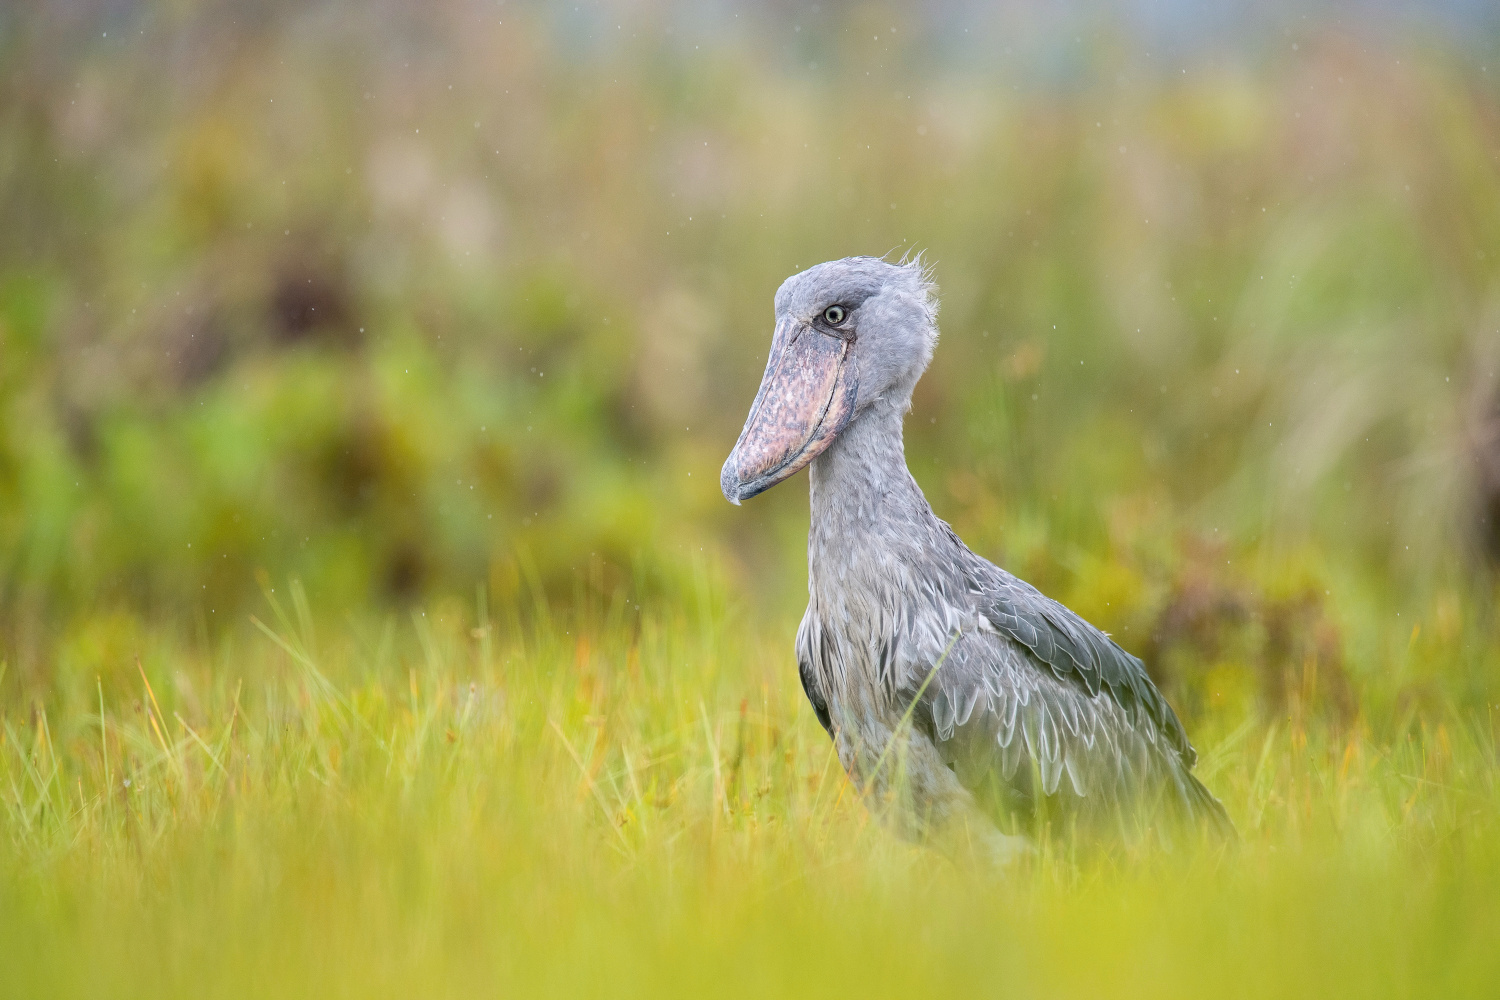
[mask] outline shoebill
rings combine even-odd
[[[921,263],[856,257],[819,264],[788,279],[775,294],[775,324],[768,364],[743,431],[722,468],[722,493],[737,505],[810,466],[809,603],[794,644],[802,685],[845,770],[906,836],[956,834],[988,851],[1011,856],[1042,828],[1143,832],[1185,824],[1233,833],[1222,804],[1190,773],[1197,757],[1178,718],[1136,658],[1069,609],[971,551],[932,510],[904,462],[903,417],[938,340],[934,289]]]

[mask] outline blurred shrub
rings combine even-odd
[[[939,23],[840,4],[730,35],[694,34],[673,8],[633,7],[616,33],[558,7],[251,5],[38,5],[4,15],[0,74],[0,631],[14,658],[37,665],[48,623],[110,607],[193,622],[242,621],[257,575],[301,576],[324,609],[399,603],[488,583],[501,598],[525,589],[568,603],[587,573],[601,593],[676,599],[722,571],[745,602],[774,617],[796,609],[804,502],[796,485],[733,513],[717,496],[716,474],[762,370],[773,289],[789,273],[828,257],[922,247],[942,283],[944,343],[919,391],[907,438],[914,468],[938,507],[976,547],[1100,619],[1169,673],[1184,648],[1200,673],[1228,662],[1216,630],[1258,629],[1234,660],[1258,700],[1284,705],[1314,660],[1323,691],[1342,692],[1350,643],[1318,594],[1338,586],[1375,621],[1402,601],[1460,592],[1466,623],[1492,606],[1471,572],[1497,551],[1499,405],[1500,106],[1493,77],[1449,50],[1417,50],[1308,25],[1294,49],[1162,66],[1107,26],[1091,32],[1062,78],[947,69]],[[1231,582],[1195,570],[1215,545],[1247,567]],[[1289,565],[1315,566],[1307,588],[1277,591]]]

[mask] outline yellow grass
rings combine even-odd
[[[1210,716],[1199,728],[1205,780],[1222,795],[1245,837],[1236,851],[1074,860],[1069,844],[1049,843],[1035,862],[1010,873],[970,870],[896,840],[874,822],[840,771],[797,686],[780,629],[747,636],[732,620],[694,613],[615,610],[569,620],[453,607],[375,626],[353,622],[318,637],[299,587],[241,642],[212,651],[153,635],[133,682],[59,684],[51,701],[6,706],[0,754],[0,953],[9,995],[173,996],[774,995],[1237,996],[1485,996],[1500,976],[1500,877],[1494,737],[1489,718],[1404,718],[1373,732],[1367,722],[1304,726],[1298,709],[1272,724]]]

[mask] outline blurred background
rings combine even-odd
[[[908,457],[935,507],[974,547],[1082,612],[1142,656],[1190,714],[1214,705],[1274,712],[1300,697],[1335,719],[1434,699],[1477,705],[1500,689],[1493,623],[1500,525],[1500,8],[1485,2],[1268,4],[1127,0],[1089,4],[683,2],[34,0],[0,7],[0,656],[12,691],[44,690],[62,670],[89,677],[127,662],[143,630],[169,626],[207,642],[244,628],[269,586],[299,578],[321,616],[388,616],[447,601],[470,609],[481,585],[494,605],[646,607],[712,598],[743,628],[787,631],[805,601],[805,478],[736,510],[716,482],[763,370],[776,285],[802,267],[847,254],[926,253],[942,290],[942,342],[908,419]]]

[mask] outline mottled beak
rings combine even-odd
[[[735,505],[766,490],[799,471],[828,446],[853,416],[857,390],[857,375],[850,356],[853,340],[820,331],[807,324],[784,319],[777,326],[765,374],[741,435],[722,468],[721,487],[726,498]]]

